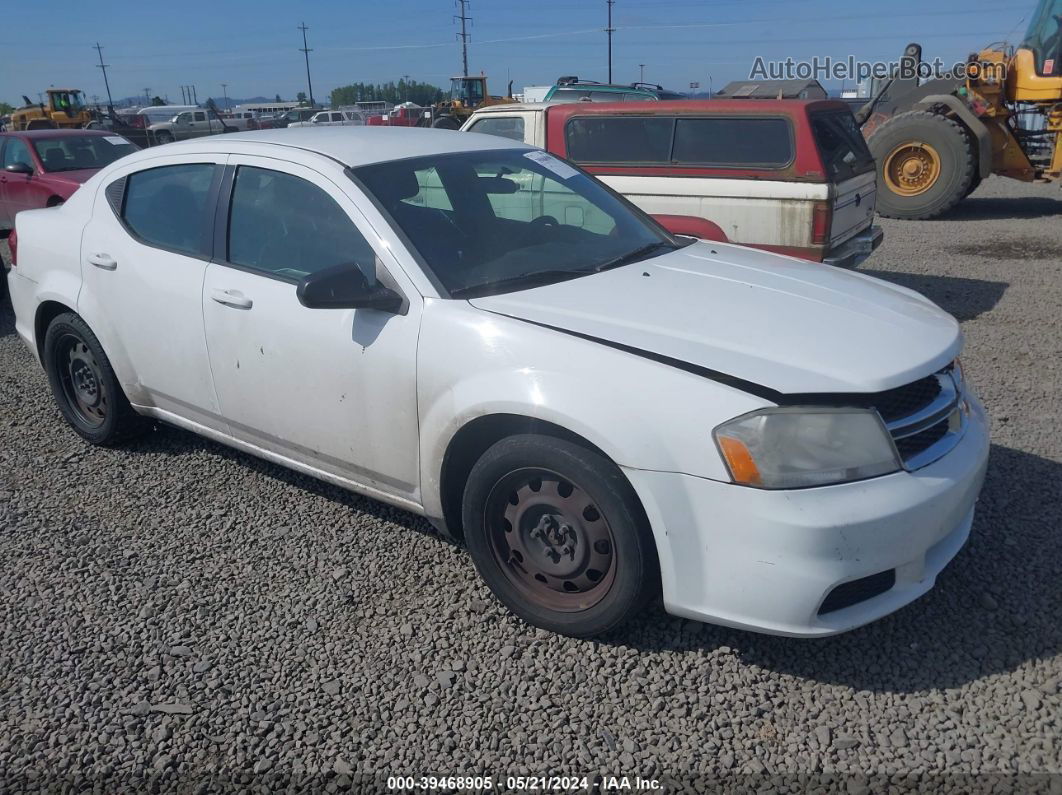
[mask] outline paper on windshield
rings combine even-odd
[[[125,139],[119,136],[104,136],[104,140],[108,142],[113,145],[123,145],[128,143]]]
[[[525,157],[541,165],[557,175],[562,179],[567,179],[578,174],[578,171],[562,161],[543,151],[532,151],[525,153]]]

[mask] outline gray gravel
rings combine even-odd
[[[0,315],[0,792],[89,786],[194,790],[239,788],[383,789],[379,775],[465,775],[570,774],[642,775],[688,791],[773,785],[799,790],[810,782],[849,792],[934,788],[1062,791],[1062,482],[1061,197],[1057,186],[1027,186],[991,178],[946,220],[922,223],[884,222],[888,240],[863,269],[922,291],[961,319],[968,339],[964,363],[994,419],[991,467],[970,543],[927,597],[883,621],[838,638],[810,642],[770,638],[673,619],[653,609],[624,632],[601,642],[576,641],[533,630],[504,612],[477,579],[465,552],[434,535],[424,521],[164,427],[121,450],[89,449],[61,423],[42,375],[13,333],[9,307]]]

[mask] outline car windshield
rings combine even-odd
[[[449,297],[465,298],[509,292],[578,277],[650,257],[676,248],[679,244],[652,221],[599,182],[568,163],[542,151],[520,149],[453,153],[386,162],[357,168],[352,171],[392,219]]]
[[[101,168],[124,156],[137,151],[137,147],[123,137],[116,135],[80,135],[34,140],[33,146],[47,173]]]

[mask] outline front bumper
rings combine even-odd
[[[943,458],[915,472],[902,472],[854,483],[799,490],[771,491],[754,489],[681,474],[629,469],[624,470],[642,500],[652,527],[660,559],[665,608],[672,614],[743,629],[788,636],[825,636],[847,631],[893,612],[932,589],[937,576],[968,539],[975,505],[984,478],[989,445],[986,417],[980,403],[972,395],[968,429],[959,444]],[[838,586],[891,570],[896,582],[882,593],[828,612],[819,612],[827,596]]]
[[[835,249],[831,249],[823,259],[824,264],[845,268],[854,268],[863,262],[883,241],[883,231],[881,227],[871,226],[843,243]]]

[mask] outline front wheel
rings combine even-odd
[[[44,363],[53,395],[63,416],[76,432],[92,444],[111,445],[133,435],[145,426],[143,419],[135,414],[125,396],[109,361],[96,337],[80,317],[72,313],[66,313],[55,318],[48,327],[43,346]]]
[[[519,435],[503,439],[488,449],[472,469],[464,493],[463,521],[467,546],[479,573],[491,590],[509,609],[528,623],[548,630],[577,637],[597,636],[619,626],[641,607],[655,589],[659,571],[650,529],[635,494],[618,467],[600,454],[570,442],[542,435]]]
[[[155,134],[155,139],[158,144],[163,144],[170,143],[174,141],[174,136],[170,132],[166,131],[161,131]]]

